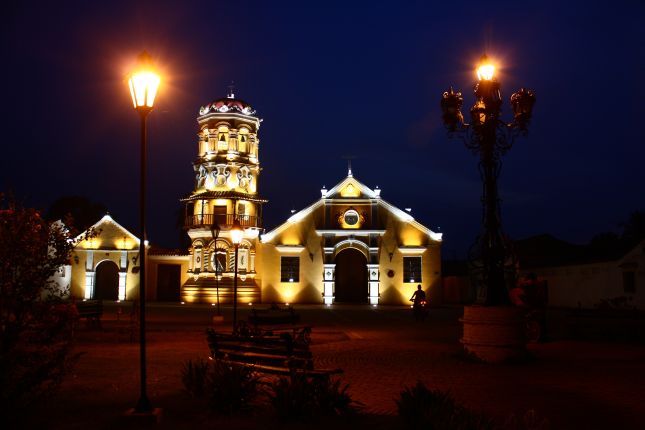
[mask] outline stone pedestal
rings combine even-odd
[[[520,360],[526,357],[526,347],[524,315],[521,308],[510,306],[475,306],[464,306],[464,315],[461,320],[463,324],[463,336],[461,341],[466,351],[473,354],[480,359],[489,363],[501,363]]]

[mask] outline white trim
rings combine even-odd
[[[409,223],[429,236],[433,240],[438,242],[442,241],[442,233],[433,232],[433,231],[414,220],[414,219],[410,214],[399,209],[384,200],[380,199],[378,203],[382,205],[396,216],[401,220]]]
[[[380,199],[380,192],[378,193],[368,187],[362,183],[352,176],[349,176],[326,192],[325,198],[330,199],[334,199],[334,196],[339,194],[342,189],[351,182],[356,185],[359,190],[361,195],[365,195],[369,198],[374,199]],[[352,198],[361,198],[359,197],[349,197]],[[339,196],[338,198],[343,198]]]
[[[276,245],[275,247],[278,252],[288,254],[298,254],[302,252],[305,248],[304,246],[292,245]]]
[[[407,247],[403,246],[405,247],[400,247],[398,248],[399,252],[400,252],[405,255],[419,255],[424,253],[428,248],[424,247],[415,247],[409,246],[411,247]]]
[[[316,234],[319,236],[326,234],[332,234],[335,236],[368,236],[371,234],[377,234],[381,236],[385,234],[386,230],[369,230],[347,229],[341,230],[316,230]]]
[[[262,119],[259,118],[253,115],[247,115],[240,113],[236,113],[208,112],[207,114],[201,115],[197,117],[198,124],[201,125],[202,122],[206,122],[210,119],[214,118],[219,120],[236,119],[242,119],[247,121],[250,123],[256,122],[256,129],[254,133],[257,135],[257,131],[259,130]],[[206,106],[213,104],[211,103],[207,104]],[[230,127],[229,130],[230,133]]]
[[[265,243],[270,242],[278,235],[294,224],[300,221],[315,210],[317,207],[321,206],[323,202],[322,200],[319,200],[314,203],[289,217],[287,221],[283,223],[269,232],[264,234],[260,235],[260,240]]]
[[[80,240],[86,234],[88,230],[99,227],[102,223],[106,222],[110,222],[114,224],[118,228],[122,230],[129,235],[131,239],[135,241],[138,246],[139,242],[139,238],[138,238],[128,230],[121,225],[112,218],[109,214],[105,214],[101,219],[82,233],[77,236],[74,240]],[[147,240],[143,243],[147,246]],[[115,248],[120,250],[122,248]],[[100,238],[100,233],[99,236]]]

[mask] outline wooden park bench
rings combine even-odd
[[[211,358],[217,361],[222,361],[251,368],[255,371],[268,374],[285,376],[300,375],[316,378],[327,378],[331,375],[342,373],[342,369],[315,369],[313,357],[309,347],[310,327],[303,327],[294,335],[288,331],[258,333],[248,335],[223,333],[217,332],[212,329],[207,329],[207,338],[211,353]]]
[[[100,321],[103,314],[103,304],[102,300],[87,300],[85,301],[79,301],[75,303],[79,318],[86,318],[88,325],[92,325],[98,327],[102,326]]]

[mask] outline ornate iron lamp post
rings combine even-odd
[[[213,264],[215,268],[216,288],[217,314],[218,318],[221,314],[220,310],[219,287],[220,267],[219,262],[217,258],[217,241],[221,229],[218,222],[215,219],[215,215],[213,215],[213,221],[211,225],[211,234],[214,242],[213,255]]]
[[[145,252],[146,236],[145,214],[146,178],[146,152],[147,130],[146,122],[148,114],[152,111],[155,98],[160,81],[160,77],[153,71],[151,57],[145,50],[138,58],[138,67],[129,77],[128,81],[134,107],[140,115],[141,127],[140,152],[140,232],[139,236],[140,280],[139,290],[140,338],[140,397],[135,408],[135,413],[147,413],[152,412],[152,407],[147,395],[146,388],[146,318],[145,314],[146,308],[146,295],[145,291],[146,273],[146,256]]]
[[[235,252],[234,273],[234,287],[233,310],[233,333],[237,335],[237,289],[238,267],[238,250],[242,240],[244,231],[243,230],[238,219],[236,218],[230,230],[231,239],[233,243],[235,248]]]
[[[501,168],[501,157],[510,149],[518,136],[526,136],[535,98],[532,92],[523,88],[512,95],[510,100],[514,113],[514,121],[507,123],[501,120],[500,115],[502,103],[499,83],[494,77],[495,68],[484,54],[477,70],[478,80],[474,92],[476,100],[470,111],[472,123],[466,124],[461,110],[463,99],[460,92],[455,92],[451,86],[443,95],[441,102],[444,123],[449,131],[450,137],[460,137],[468,148],[480,157],[479,169],[483,184],[483,231],[478,237],[470,252],[469,258],[483,289],[478,303],[489,306],[511,304],[505,281],[505,264],[511,256],[502,231],[497,181]]]

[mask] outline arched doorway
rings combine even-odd
[[[368,291],[367,260],[363,253],[354,248],[345,248],[337,254],[335,261],[336,265],[335,276],[335,302],[367,303]]]
[[[96,271],[94,295],[93,299],[98,300],[110,300],[114,301],[118,300],[119,267],[114,262],[106,260],[98,264]]]

